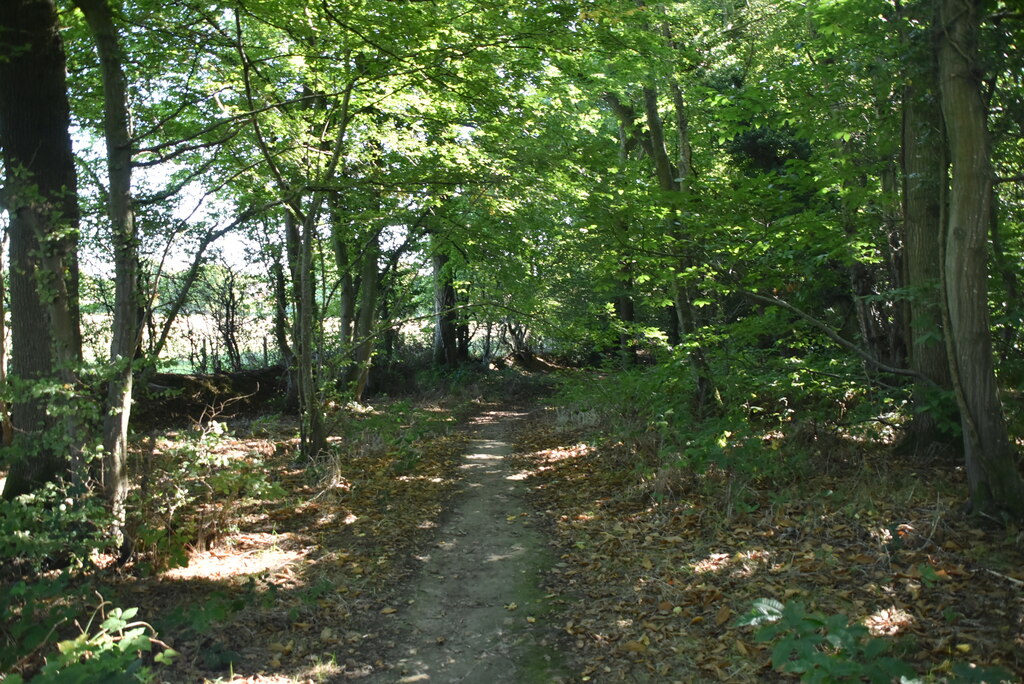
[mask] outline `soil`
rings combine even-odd
[[[545,535],[534,525],[528,505],[523,501],[523,477],[515,472],[507,460],[513,450],[508,441],[523,413],[493,410],[474,419],[463,465],[462,493],[454,501],[450,514],[443,520],[434,546],[416,557],[420,566],[403,605],[392,614],[397,630],[392,651],[385,660],[387,669],[369,676],[368,682],[475,681],[500,682],[554,682],[564,680],[563,666],[544,618],[549,611],[548,600],[541,587],[541,575],[552,562]]]

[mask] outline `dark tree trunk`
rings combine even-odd
[[[78,215],[75,169],[69,132],[70,117],[65,78],[65,57],[54,6],[50,0],[8,0],[0,4],[0,28],[6,53],[0,61],[0,138],[6,175],[7,206],[10,218],[10,283],[12,334],[11,382],[56,381],[66,387],[77,388],[75,370],[80,358],[80,337],[77,318],[76,240]],[[15,455],[4,491],[6,499],[30,491],[41,484],[64,476],[81,477],[81,417],[72,405],[63,407],[64,419],[48,414],[46,400],[19,393],[23,399],[12,404],[13,445],[10,453]],[[64,445],[54,444],[53,435],[62,431]]]
[[[299,238],[300,252],[298,262],[298,285],[297,328],[296,339],[298,350],[298,385],[301,416],[301,446],[303,455],[311,459],[318,457],[327,444],[322,402],[318,386],[319,379],[314,351],[316,338],[315,329],[317,317],[314,293],[316,288],[313,265],[313,256],[316,227],[314,214],[305,216]]]
[[[635,365],[637,360],[637,348],[634,342],[633,329],[636,320],[633,296],[634,285],[631,259],[629,255],[623,255],[618,265],[617,280],[619,291],[613,302],[615,314],[621,328],[618,342],[620,362],[624,369]],[[619,137],[619,164],[625,170],[628,160],[628,134],[622,121],[619,121],[618,129]],[[629,236],[629,225],[624,219],[620,218],[613,221],[613,230],[616,234],[616,240],[623,245],[628,244]]]
[[[350,353],[352,341],[352,329],[354,317],[356,294],[348,250],[348,243],[342,229],[339,218],[335,218],[332,227],[332,245],[335,258],[336,270],[340,284],[339,319],[339,329],[338,334],[339,352],[344,358]]]
[[[0,276],[0,387],[6,387],[8,380],[8,356],[9,336],[6,323],[7,307],[7,296],[5,282],[1,273]],[[13,436],[13,429],[10,416],[10,405],[5,401],[0,401],[0,421],[2,421],[2,439],[0,439],[0,446],[8,447],[12,444]],[[6,229],[3,234],[3,238],[0,242],[0,249],[6,251],[8,239]]]
[[[944,128],[940,108],[935,105],[938,98],[936,65],[931,33],[920,32],[907,39],[912,65],[909,81],[904,93],[902,143],[905,264],[907,284],[913,293],[909,302],[909,366],[927,380],[916,380],[914,388],[915,413],[910,431],[911,447],[918,453],[926,453],[947,446],[951,438],[949,431],[942,432],[941,423],[957,417],[943,414],[943,392],[953,392],[943,335],[941,307],[941,256],[942,200],[947,183]],[[928,3],[916,3],[907,10],[914,15],[924,15],[931,10]],[[928,21],[929,16],[915,16],[919,20]]]
[[[450,256],[442,250],[436,248],[432,256],[434,288],[434,303],[435,325],[433,353],[434,364],[441,366],[455,366],[459,361],[457,342],[456,294],[449,265]]]
[[[139,341],[138,318],[139,305],[137,241],[131,193],[132,165],[132,147],[123,56],[111,9],[107,0],[78,0],[97,47],[103,86],[104,132],[107,150],[108,186],[108,205],[115,270],[115,295],[112,338],[110,352],[111,377],[108,384],[103,431],[104,455],[102,477],[105,493],[116,521],[123,524],[125,501],[128,489],[127,456],[134,360]]]
[[[358,401],[362,400],[368,383],[374,344],[374,326],[376,318],[379,276],[380,232],[375,229],[370,236],[363,251],[360,279],[360,298],[358,314],[355,324],[354,339],[354,355],[355,379],[353,385],[354,398]]]
[[[976,0],[938,0],[938,57],[941,100],[949,146],[952,177],[948,207],[944,277],[950,329],[951,368],[960,407],[966,467],[973,511],[1003,510],[1024,519],[1024,486],[1017,467],[997,389],[988,312],[987,279],[988,235],[990,226],[992,170],[990,161],[985,111],[981,94],[977,53],[978,27],[982,3]]]
[[[295,366],[295,356],[288,339],[288,305],[287,286],[284,275],[284,269],[279,258],[275,258],[271,266],[271,274],[274,290],[274,323],[273,330],[275,339],[284,367],[289,369]]]
[[[679,136],[680,169],[674,168],[669,159],[660,115],[657,104],[657,93],[653,88],[645,87],[643,91],[646,117],[650,134],[652,155],[660,188],[664,191],[682,192],[689,184],[691,176],[682,177],[675,174],[688,170],[692,175],[692,166],[686,114],[683,108],[681,93],[674,93],[674,106]],[[720,409],[721,401],[707,357],[701,344],[693,344],[688,355],[696,386],[695,411],[699,416],[712,406]],[[680,332],[685,336],[692,336],[698,332],[693,311],[693,299],[687,284],[678,279],[673,283],[675,307]],[[669,231],[678,244],[683,245],[682,228],[674,212],[669,218]],[[688,260],[684,258],[680,271],[685,272],[689,266]]]

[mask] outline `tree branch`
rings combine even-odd
[[[826,335],[830,339],[858,356],[865,361],[882,371],[896,375],[907,376],[927,383],[933,386],[937,386],[935,382],[914,370],[896,367],[883,363],[866,351],[842,337],[825,323],[787,302],[776,297],[769,297],[746,291],[739,291],[748,298],[766,304],[780,307],[798,316]]]

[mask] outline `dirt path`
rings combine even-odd
[[[549,641],[544,594],[540,587],[540,572],[552,562],[543,534],[532,525],[527,506],[519,499],[523,486],[504,458],[512,451],[506,436],[524,414],[495,410],[476,418],[463,465],[463,490],[440,529],[435,545],[417,559],[422,565],[404,603],[390,618],[396,621],[395,647],[387,659],[390,669],[373,674],[366,682],[560,682],[561,663]]]

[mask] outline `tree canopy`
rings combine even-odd
[[[106,452],[124,451],[134,367],[241,367],[272,358],[290,372],[310,455],[324,448],[323,408],[335,392],[359,398],[375,387],[375,369],[410,360],[427,344],[441,366],[504,353],[549,355],[573,363],[678,365],[681,380],[694,384],[691,411],[697,416],[726,415],[747,399],[736,385],[772,386],[806,372],[829,397],[855,393],[876,413],[884,406],[904,415],[913,449],[966,447],[975,505],[1021,512],[1005,400],[1019,388],[1021,198],[1018,54],[1020,16],[1002,3],[850,0],[795,5],[767,0],[646,4],[605,0],[590,3],[378,2],[115,3],[85,1],[52,7],[63,40],[70,119],[77,175],[71,255],[86,279],[58,297],[75,317],[85,307],[86,359],[106,359],[110,374]],[[197,347],[194,324],[188,361],[167,342],[200,309],[216,321]],[[19,319],[14,306],[14,377],[46,375],[18,367],[20,335],[41,336]],[[4,147],[9,193],[28,170],[10,142]],[[27,41],[11,18],[4,35],[11,64]],[[13,266],[18,252],[17,200],[8,200]],[[73,350],[51,360],[55,372],[72,373]],[[225,270],[210,269],[229,245]]]

